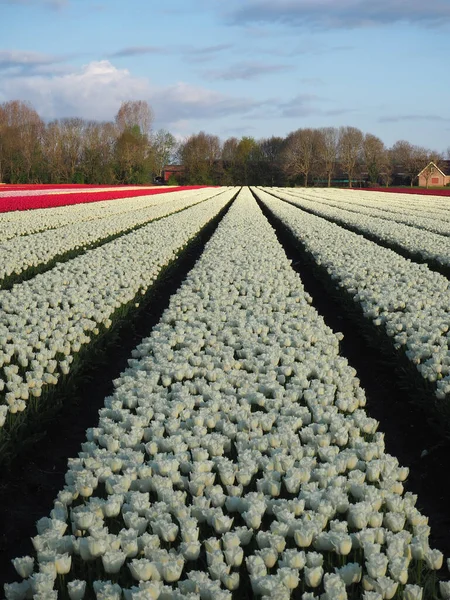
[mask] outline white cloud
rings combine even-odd
[[[48,119],[59,117],[80,116],[90,119],[102,120],[111,118],[115,113],[123,100],[135,97],[140,99],[148,94],[148,84],[145,80],[131,76],[127,69],[117,70],[109,61],[90,62],[80,70],[61,75],[53,75],[49,76],[41,75],[27,76],[3,79],[0,84],[0,94],[9,99],[20,99],[30,101],[42,117]]]
[[[137,77],[125,69],[118,69],[108,59],[90,63],[80,68],[67,73],[20,75],[0,78],[0,100],[18,99],[29,101],[44,119],[76,116],[96,120],[111,120],[124,100],[147,100],[153,109],[158,126],[166,126],[194,119],[218,118],[238,114],[246,114],[261,104],[250,99],[233,97],[212,90],[182,82],[166,87],[153,85],[147,78]]]
[[[260,105],[251,99],[237,98],[204,88],[191,85],[184,82],[180,82],[169,87],[154,89],[152,96],[152,104],[155,108],[155,113],[165,120],[171,120],[175,114],[177,119],[199,118],[218,118],[236,114],[245,114]]]

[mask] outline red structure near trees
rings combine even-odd
[[[183,178],[185,173],[185,165],[166,165],[163,170],[163,180],[166,185],[172,176],[178,180]]]

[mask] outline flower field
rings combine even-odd
[[[4,213],[0,219],[0,466],[5,474],[0,493],[7,517],[0,521],[0,570],[6,599],[171,600],[279,599],[322,600],[444,600],[450,598],[450,513],[445,459],[440,478],[424,486],[428,452],[446,458],[450,433],[450,287],[447,275],[450,223],[444,198],[357,191],[230,187],[174,190],[157,196],[130,189],[127,196],[70,205]],[[380,372],[384,387],[379,395],[369,372]],[[419,432],[415,448],[410,431],[415,419]],[[77,395],[79,406],[74,414],[70,396]]]
[[[70,205],[112,200],[140,196],[157,195],[167,193],[167,188],[151,188],[143,187],[136,189],[125,188],[118,186],[114,188],[103,186],[103,188],[96,186],[76,186],[72,185],[62,186],[31,186],[10,186],[0,186],[0,213],[14,211],[22,211]],[[192,186],[190,187],[169,188],[173,190],[184,191],[188,189],[197,189],[203,186]],[[35,191],[35,187],[40,188]]]

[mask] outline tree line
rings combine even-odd
[[[29,103],[14,100],[0,105],[0,182],[13,183],[85,183],[106,184],[115,183],[138,184],[149,183],[156,175],[161,175],[164,165],[172,161],[177,144],[173,135],[163,129],[152,133],[153,114],[150,106],[144,101],[124,101],[112,122],[91,121],[80,118],[62,118],[45,123]]]
[[[150,183],[161,177],[165,164],[182,164],[185,168],[169,183],[231,185],[351,185],[355,184],[382,185],[398,184],[414,185],[419,171],[432,161],[439,165],[444,159],[444,154],[400,140],[388,149],[379,137],[354,127],[300,128],[284,137],[274,136],[258,140],[252,137],[231,137],[222,142],[219,137],[201,131],[180,142],[167,130],[152,131],[153,112],[146,101],[124,101],[112,122],[89,121],[81,118],[62,118],[45,123],[30,103],[15,100],[0,104],[0,183],[48,183],[139,184]]]
[[[278,186],[291,185],[319,185],[323,186],[340,185],[405,185],[415,185],[418,173],[431,161],[440,166],[445,159],[444,154],[415,145],[405,140],[398,141],[389,149],[380,138],[370,133],[365,133],[354,127],[301,128],[290,133],[285,137],[274,137],[258,140],[251,137],[229,138],[222,144],[218,137],[202,132],[191,136],[180,145],[179,152],[180,161],[185,167],[184,179],[188,183],[205,183]],[[450,147],[446,154],[450,159]]]

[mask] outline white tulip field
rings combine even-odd
[[[436,437],[445,444],[450,434],[450,217],[445,198],[355,190],[229,187],[196,189],[86,204],[3,213],[0,220],[0,450],[11,457],[7,469],[14,469],[15,444],[25,443],[28,427],[91,356],[99,339],[107,340],[120,320],[132,321],[142,298],[151,303],[153,287],[208,225],[212,230],[193,267],[186,271],[155,325],[143,333],[80,442],[77,454],[65,456],[64,480],[47,512],[36,516],[31,541],[10,545],[5,534],[2,570],[14,571],[3,587],[5,600],[238,600],[247,598],[317,600],[450,600],[450,557],[433,544],[433,528],[419,496],[408,488],[410,470],[386,448],[383,426],[373,415],[370,396],[342,347],[343,333],[331,329],[301,277],[301,264],[318,279],[356,329],[372,339],[376,348],[411,385],[411,401],[436,427]],[[63,403],[55,419],[65,419]],[[286,254],[287,239],[296,259]]]

